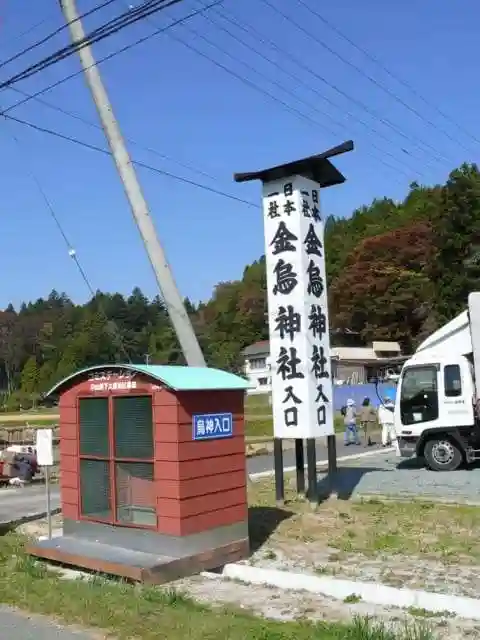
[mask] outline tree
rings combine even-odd
[[[433,218],[435,252],[430,263],[429,275],[434,285],[436,311],[442,322],[449,320],[465,308],[469,292],[478,288],[480,277],[480,174],[476,165],[465,164],[451,173],[446,184],[442,189],[440,206]]]
[[[39,370],[37,362],[35,356],[30,356],[27,360],[22,370],[21,379],[21,391],[27,394],[34,394],[38,390],[39,376]]]
[[[334,282],[330,290],[330,314],[334,328],[356,330],[367,343],[377,339],[390,339],[400,341],[406,350],[411,350],[428,313],[432,300],[432,285],[424,272],[433,250],[431,228],[425,222],[363,240],[352,254],[343,272]]]

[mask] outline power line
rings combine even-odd
[[[323,100],[336,108],[344,111],[342,107],[326,96],[316,88],[287,70],[281,64],[264,54],[252,45],[239,37],[229,29],[221,25],[210,16],[203,14],[202,17],[213,25],[218,29],[226,33],[235,40],[241,44],[251,52],[252,51],[289,77],[298,84],[313,92]],[[300,98],[293,92],[267,77],[268,80],[275,84],[298,100],[317,111],[342,128],[346,126],[345,124],[332,117],[329,113],[318,109],[318,107]],[[366,122],[361,118],[347,111],[346,115],[357,121],[368,130],[384,140],[391,146],[392,140],[381,131]],[[198,37],[202,38],[231,57],[235,57],[232,54],[209,40],[202,34],[195,32]],[[386,155],[390,156],[397,161],[399,161],[391,152],[382,150],[379,146],[373,145],[379,150]],[[414,158],[412,152],[401,147],[400,149],[404,154]],[[248,28],[243,29],[242,25],[237,24],[234,21],[228,20],[232,24],[239,27],[248,32]],[[241,62],[259,74],[259,71],[241,60]],[[192,32],[195,31],[191,27],[187,28]],[[417,156],[417,159],[424,161]],[[409,170],[415,170],[410,167]]]
[[[140,8],[132,11],[128,10],[124,12],[112,20],[91,32],[86,35],[83,39],[69,45],[59,50],[47,57],[21,71],[0,84],[0,89],[8,87],[15,83],[33,76],[47,68],[72,55],[84,47],[100,41],[117,33],[132,24],[136,22],[176,4],[184,0],[148,0]],[[108,0],[108,2],[112,2],[116,0]]]
[[[259,31],[249,23],[242,24],[237,17],[230,13],[231,17],[222,9],[215,8],[214,12],[225,20],[241,29],[248,34],[250,33],[255,34],[256,38],[294,63],[297,67],[302,69],[346,99],[362,109],[372,117],[415,146],[425,153],[432,154],[432,159],[439,162],[443,161],[450,164],[450,160],[440,153],[432,146],[427,143],[413,140],[411,136],[404,132],[400,127],[378,112],[357,98],[349,94],[338,86],[329,81],[323,76],[294,55],[294,54],[279,46],[276,42],[269,38]],[[427,148],[427,151],[421,147],[421,144]],[[338,108],[343,108],[338,105],[334,105]]]
[[[20,51],[4,61],[0,63],[0,69],[12,62],[32,51],[38,47],[54,38],[57,35],[68,28],[68,23],[63,25],[51,32],[46,36]],[[106,0],[101,4],[96,6],[92,9],[82,14],[78,19],[83,19],[89,16],[118,0]],[[45,22],[47,20],[42,20],[42,21],[29,29],[22,35],[25,35]]]
[[[32,167],[27,164],[24,159],[23,165],[24,169],[35,184],[40,194],[55,225],[59,231],[66,246],[70,257],[74,262],[93,299],[96,299],[96,294],[74,248],[70,242],[55,210]],[[101,300],[97,300],[98,309],[104,317],[106,328],[108,332],[126,357],[129,363],[131,363],[130,357],[125,345],[118,326],[114,320],[110,320],[107,315]],[[22,153],[22,146],[18,138],[14,133],[10,134]]]
[[[188,20],[197,15],[198,15],[211,8],[222,4],[223,0],[215,0],[209,4],[201,8],[190,13],[183,17],[173,21],[164,27],[156,29],[156,31],[140,38],[133,42],[97,60],[95,64],[98,65],[119,55],[145,42],[155,36],[166,31],[171,28]],[[33,94],[27,94],[28,97],[3,110],[0,115],[3,115],[33,99],[37,99],[41,95],[82,74],[84,70],[80,69],[38,91]],[[16,90],[12,85],[9,89]]]
[[[188,46],[199,54],[209,59],[215,64],[219,65],[229,73],[235,75],[237,78],[260,91],[266,95],[280,103],[290,111],[295,113],[302,118],[305,119],[315,126],[323,126],[329,133],[333,133],[324,125],[306,115],[306,114],[266,91],[248,79],[246,79],[227,68],[205,54],[196,49],[192,46],[187,44],[182,40],[178,38],[185,46]],[[50,89],[60,83],[56,83],[43,91],[28,97],[3,111],[3,114],[5,114],[14,108],[23,104],[27,101],[35,98],[46,90]],[[400,168],[391,165],[383,159],[379,160],[390,169],[396,172],[402,172],[408,179],[410,175]],[[221,2],[217,2],[206,6],[202,6],[201,9],[191,14],[189,17],[193,17],[193,15],[200,13],[213,6]],[[399,162],[397,158],[392,154],[377,147],[382,154],[383,155],[389,155],[397,162]],[[98,62],[102,62],[111,57],[118,54],[120,52],[116,52]],[[149,37],[167,29],[163,29],[157,29],[155,33],[146,37]],[[140,42],[125,46],[121,52]],[[62,80],[61,83],[79,72]],[[189,181],[196,186],[199,184]],[[174,26],[171,23],[167,28]],[[142,38],[140,41],[143,41],[148,38]],[[182,20],[177,22],[177,24],[181,24]],[[218,192],[218,190],[214,190],[214,192]],[[343,124],[338,125],[343,127]],[[409,168],[410,172],[413,169]],[[377,159],[375,155],[372,156]],[[169,174],[173,177],[175,175]],[[204,184],[202,187],[206,188]]]
[[[1,113],[5,114],[17,107],[22,105],[31,100],[35,100],[36,102],[65,115],[74,118],[91,127],[102,130],[102,126],[78,114],[63,108],[39,97],[39,96],[57,85],[58,82],[34,94],[28,93],[15,86],[9,87],[9,89],[20,95],[24,96],[25,99],[20,101],[6,109]],[[130,143],[151,153],[157,156],[170,161],[186,169],[215,181],[218,181],[218,178],[196,167],[189,163],[183,162],[161,153],[152,147],[144,145],[132,138],[126,138]],[[124,51],[172,27],[182,23],[197,15],[200,15],[209,9],[220,4],[224,0],[216,0],[216,1],[192,12],[186,16],[176,20],[164,27],[156,30],[156,32],[140,39],[124,48],[120,52]],[[97,64],[110,58],[116,54],[112,54],[98,61]],[[59,81],[61,83],[74,76],[69,76]],[[81,70],[72,75],[82,74]]]
[[[292,111],[304,119],[306,115],[263,89],[248,79],[242,77],[207,55],[190,45],[189,45],[179,38],[176,38],[183,44],[209,60],[243,82],[261,92],[280,103],[291,112]],[[124,47],[119,51],[115,51],[99,61],[99,63],[104,61],[152,37],[157,34],[170,28],[176,24],[180,24],[191,17],[202,13],[208,9],[220,4],[221,0],[202,7],[198,10],[179,20],[172,23],[161,29],[156,29],[154,33],[148,35]],[[35,99],[44,92],[62,83],[81,72],[77,72],[51,85],[33,95],[26,94],[27,98],[4,110],[4,114],[32,99]],[[407,177],[411,177],[408,173],[390,164],[382,158],[380,161],[388,168],[397,173],[402,172]],[[174,178],[183,180],[187,180],[164,171],[164,175],[169,175]],[[310,118],[309,121],[317,127],[322,125],[316,121]],[[205,189],[205,185],[201,185],[191,180],[190,183]],[[382,155],[389,153],[380,149]],[[391,154],[395,161],[400,162],[397,158]],[[212,190],[216,192],[226,195],[218,190]],[[379,160],[375,155],[371,154],[377,160]],[[159,170],[147,166],[152,170]]]
[[[241,62],[245,66],[276,86],[297,100],[302,102],[322,115],[327,117],[338,127],[343,131],[345,125],[317,107],[307,102],[277,81],[273,80],[244,61],[239,59],[234,55],[191,27],[183,26],[184,29],[196,36],[235,60]],[[322,128],[332,135],[333,132],[325,124],[310,116],[289,104],[267,91],[262,87],[255,86],[263,93],[275,100],[294,114],[301,117],[309,123]],[[189,41],[188,45],[185,40],[169,34],[173,38],[179,40],[181,43],[205,57],[218,66],[226,70],[232,75],[238,78],[242,78],[253,85],[250,79],[246,79],[230,69],[226,67],[213,58],[193,47]],[[384,150],[373,142],[370,142],[370,146],[379,151],[383,155],[388,156],[397,162],[400,162],[396,156],[390,152]],[[415,169],[407,166],[407,170],[415,172]],[[408,172],[402,171],[407,178],[409,176]],[[375,155],[372,156],[377,159]]]
[[[90,120],[79,114],[63,108],[39,97],[35,97],[15,87],[9,88],[20,95],[25,96],[28,100],[33,99],[40,104],[59,113],[75,119],[87,125],[100,131],[103,131],[102,126],[97,123]],[[186,162],[178,160],[166,154],[161,153],[157,150],[147,145],[145,145],[130,137],[124,136],[129,143],[172,163],[176,164],[181,167],[215,181],[218,181],[218,177],[212,175]],[[4,113],[4,114],[9,110],[7,109]]]
[[[371,61],[384,71],[389,76],[401,84],[410,91],[426,105],[435,111],[447,121],[454,125],[460,131],[480,144],[480,139],[467,130],[433,103],[429,101],[417,90],[409,83],[394,73],[389,69],[375,56],[350,38],[334,24],[329,21],[321,14],[316,10],[312,9],[304,0],[296,0],[302,5],[311,13],[313,14],[332,30],[339,35],[352,46],[365,55]]]
[[[430,126],[439,131],[452,141],[462,146],[465,150],[470,151],[467,147],[447,132],[441,129],[430,120],[422,115],[419,111],[410,105],[373,77],[355,64],[345,58],[339,53],[319,39],[317,36],[301,25],[290,16],[286,14],[268,0],[260,0],[281,16],[291,24],[295,26],[310,38],[345,64],[356,70],[361,75],[369,80],[373,84],[401,104],[419,118]],[[435,149],[430,145],[427,146],[431,147],[435,152]],[[424,141],[421,143],[427,145]]]
[[[10,40],[20,40],[20,39],[36,30],[38,27],[42,26],[46,23],[49,22],[50,18],[43,18],[43,19],[35,23],[23,31],[18,34],[17,34]],[[8,44],[8,39],[7,42]]]
[[[48,87],[40,92],[32,95],[20,90],[15,87],[11,87],[9,88],[25,96],[25,99],[8,108],[3,111],[3,115],[7,113],[14,108],[23,104],[31,99],[35,99],[49,107],[75,118],[85,123],[100,129],[99,125],[94,124],[78,115],[56,106],[43,100],[39,100],[38,95],[42,93],[51,88],[52,87]],[[309,119],[310,122],[316,126],[324,126],[317,121],[310,118],[301,112],[292,107],[282,101],[279,102],[286,107],[291,111],[294,109],[294,113],[295,112],[302,117]],[[209,5],[203,6],[198,10],[187,16],[187,18],[192,17],[195,15],[202,14],[208,9],[219,4],[219,2],[216,2]],[[193,170],[206,176],[210,178],[215,179],[214,177],[188,165],[183,164],[183,166],[188,169]],[[157,29],[154,35],[160,31],[164,31],[172,26],[176,24],[180,24],[185,21],[185,18],[175,22],[165,28],[161,29]],[[386,155],[390,155],[392,159],[398,162],[398,159],[394,155],[389,152],[376,147],[382,154]],[[397,172],[398,171],[403,171],[383,161],[383,164],[389,168]],[[328,114],[323,112],[320,112],[334,121],[338,126],[343,127],[343,123],[339,123]],[[278,101],[280,100],[274,96],[263,90],[263,93]],[[148,147],[147,150],[163,157],[165,156]],[[192,181],[191,183],[197,186],[201,186],[202,188],[206,188],[205,185],[200,185]],[[403,172],[406,177],[410,177],[409,173]],[[227,72],[232,73],[230,69],[224,68]],[[140,146],[137,142],[132,140],[131,142]],[[217,190],[214,190],[215,193],[222,193]],[[182,163],[175,161],[177,164],[182,165]],[[331,132],[327,127],[326,129],[330,134]],[[175,178],[174,174],[168,174]],[[415,169],[409,168],[410,172]],[[99,61],[100,63],[106,59],[103,59]],[[142,41],[147,38],[141,38]],[[376,159],[376,155],[372,157]],[[317,107],[313,106],[314,110]],[[212,62],[216,63],[213,59]],[[66,79],[61,80],[65,81]]]
[[[179,42],[200,56],[208,60],[216,66],[242,82],[244,84],[273,100],[283,106],[286,110],[300,118],[316,128],[321,127],[329,133],[334,134],[325,124],[321,123],[307,115],[295,107],[289,104],[280,98],[257,84],[250,79],[243,76],[194,46],[191,42],[188,42],[176,35],[169,33],[169,37]],[[395,174],[402,173],[411,180],[411,175],[402,168],[398,167],[392,165],[382,157],[379,158],[374,154],[366,150],[367,154],[372,156],[375,160],[379,161],[389,169],[394,171]],[[386,153],[381,149],[382,156]]]
[[[131,160],[134,165],[164,176],[201,189],[206,191],[254,208],[261,208],[258,204],[249,201],[220,190],[158,168],[144,162],[136,160]],[[6,114],[0,114],[5,118],[33,129],[53,136],[108,156],[112,155],[110,151],[96,145],[82,141],[78,139],[22,119]]]

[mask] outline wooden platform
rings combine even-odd
[[[29,554],[55,562],[103,573],[120,576],[134,581],[152,584],[160,584],[196,574],[202,571],[215,569],[226,564],[239,561],[249,556],[249,540],[245,539],[231,543],[225,546],[198,553],[190,556],[176,557],[158,555],[97,542],[76,536],[62,536],[46,540],[41,540],[27,546],[26,550]]]

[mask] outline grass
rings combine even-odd
[[[47,426],[54,426],[58,425],[59,421],[59,417],[57,416],[53,418],[30,418],[21,416],[14,420],[4,420],[0,414],[0,428],[15,429],[24,428],[26,424],[28,428],[33,428]]]
[[[273,420],[271,414],[264,417],[257,417],[259,416],[251,417],[246,411],[245,418],[245,432],[248,437],[267,437],[265,436],[273,437]],[[340,414],[335,417],[335,433],[343,433],[344,429],[343,419]]]
[[[477,534],[480,527],[480,507],[470,506],[438,504],[421,501],[399,502],[376,500],[353,501],[327,500],[314,509],[296,496],[290,482],[286,481],[286,498],[285,511],[282,518],[275,507],[274,483],[270,479],[249,484],[249,503],[253,508],[252,535],[258,540],[266,540],[268,530],[274,532],[270,540],[283,548],[308,542],[314,542],[319,551],[323,545],[337,550],[336,559],[340,560],[350,554],[360,553],[369,556],[379,556],[393,554],[439,559],[443,562],[467,564],[480,562],[480,539]]]
[[[23,548],[25,541],[23,537],[11,533],[4,536],[0,544],[0,601],[35,613],[46,614],[68,623],[97,628],[113,633],[119,639],[141,638],[146,640],[164,637],[170,640],[211,640],[215,638],[227,638],[231,640],[368,640],[433,640],[433,635],[423,621],[396,632],[366,619],[357,618],[350,624],[322,622],[315,624],[302,620],[295,622],[276,622],[257,617],[229,608],[211,608],[197,603],[187,596],[171,589],[135,586],[124,582],[104,579],[100,575],[91,580],[62,580],[42,564],[25,555]]]

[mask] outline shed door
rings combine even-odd
[[[108,398],[80,398],[79,403],[80,488],[80,515],[92,519],[111,521],[113,516],[111,497],[109,435],[109,403]]]
[[[119,523],[134,525],[156,526],[156,499],[154,479],[154,451],[152,401],[151,396],[126,396],[113,398],[115,465],[116,503],[116,516]]]
[[[152,397],[146,396],[123,396],[107,398],[79,398],[80,462],[79,466],[80,480],[80,514],[83,518],[120,525],[156,527],[156,496],[154,488],[154,447]]]

